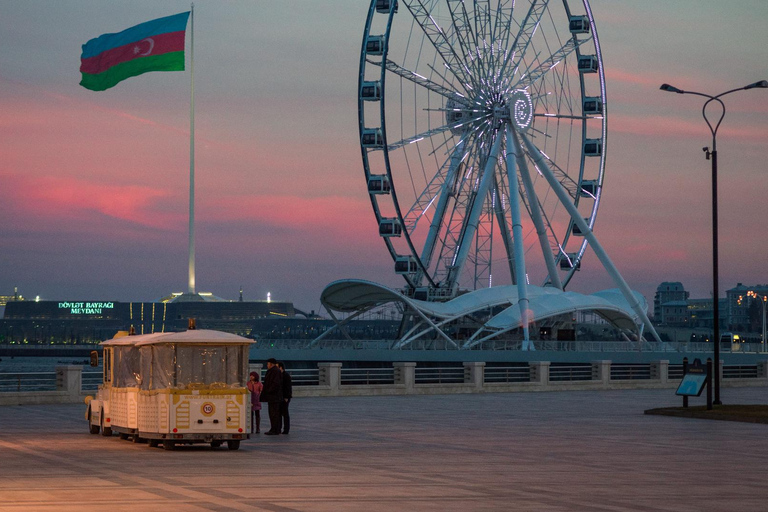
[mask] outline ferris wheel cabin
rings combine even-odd
[[[569,20],[569,29],[571,33],[576,34],[586,34],[590,33],[590,27],[589,20],[587,16],[571,16]]]
[[[379,149],[383,148],[383,134],[381,128],[364,128],[361,138],[361,143],[363,147],[371,149]]]
[[[365,81],[362,85],[360,93],[361,98],[366,101],[377,101],[381,99],[381,85],[379,81]]]
[[[400,237],[402,233],[402,227],[400,223],[397,218],[382,218],[379,223],[379,232],[380,236],[385,237]]]
[[[369,35],[366,40],[366,55],[377,56],[383,55],[384,47],[384,35]]]
[[[389,194],[391,191],[391,185],[389,179],[387,175],[371,175],[368,180],[367,187],[369,194]]]
[[[579,56],[577,65],[580,72],[585,73],[597,73],[599,66],[597,56],[593,55],[583,55]]]
[[[603,105],[602,101],[600,97],[585,97],[583,101],[583,112],[585,115],[590,114],[602,114],[603,110]]]
[[[395,272],[400,275],[412,274],[416,273],[418,269],[418,265],[416,259],[411,255],[406,256],[397,256],[395,263]]]
[[[586,139],[584,143],[584,156],[600,156],[602,153],[602,139]]]
[[[398,10],[398,0],[376,0],[376,11],[379,13],[389,13],[391,8],[392,4],[395,6],[391,9],[396,13]]]

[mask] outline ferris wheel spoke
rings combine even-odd
[[[522,89],[527,89],[537,82],[551,70],[559,64],[580,46],[589,40],[587,39],[577,40],[573,39],[569,39],[562,47],[553,53],[536,67],[532,69],[518,81],[515,88]]]
[[[470,84],[470,88],[476,85],[471,71],[463,60],[459,56],[443,30],[437,23],[431,13],[431,9],[425,6],[422,0],[403,0],[403,2],[410,11],[417,24],[419,25],[429,41],[443,60],[447,68],[459,81],[465,88]]]
[[[431,264],[437,240],[451,195],[450,193],[456,180],[456,175],[465,157],[464,149],[467,142],[463,139],[457,145],[452,153],[449,162],[449,167],[437,193],[438,200],[425,241],[421,256],[421,261],[425,268],[429,268]],[[430,202],[434,202],[434,197]]]
[[[455,130],[471,124],[490,116],[484,114],[479,116],[473,117],[459,123],[453,124],[447,124],[415,135],[387,145],[387,150],[392,151],[408,145],[412,144],[441,133],[451,130]],[[453,109],[449,111],[457,111],[457,109]],[[465,113],[470,111],[461,111]]]
[[[442,86],[415,72],[409,70],[399,65],[393,61],[387,60],[384,64],[385,69],[397,75],[440,95],[466,106],[470,106],[470,101],[462,94],[455,90]],[[382,66],[382,63],[378,61],[366,60],[369,63],[378,66]]]
[[[447,4],[452,20],[452,24],[465,62],[471,62],[469,53],[471,46],[477,46],[477,39],[469,19],[469,15],[466,9],[466,4],[462,1],[452,0],[448,0]],[[459,11],[455,7],[460,7]],[[476,72],[475,68],[473,71]]]
[[[511,81],[517,72],[517,68],[523,57],[526,53],[528,47],[539,25],[542,16],[547,7],[548,1],[541,1],[533,0],[516,36],[514,41],[510,47],[506,58],[500,68],[499,75],[505,79]],[[511,67],[511,75],[507,78],[506,71],[509,64],[514,59],[515,63]]]
[[[602,119],[602,116],[584,116],[568,115],[548,113],[533,113],[534,117],[542,117],[554,119],[582,120],[597,119]]]
[[[562,186],[572,198],[574,203],[577,203],[580,195],[580,188],[578,183],[551,158],[543,151],[531,141],[531,146],[536,148],[536,150],[548,163],[550,168]],[[535,156],[531,155],[531,160],[536,161]]]

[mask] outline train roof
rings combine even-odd
[[[149,334],[139,335],[126,335],[107,340],[101,343],[102,346],[142,346],[156,344],[181,343],[186,344],[248,344],[255,343],[255,341],[244,337],[233,334],[214,330],[196,329],[179,332],[157,332]]]

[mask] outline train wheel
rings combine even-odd
[[[149,439],[148,441],[148,445],[151,449],[152,448],[158,447],[159,443],[159,440],[155,439]]]
[[[227,441],[228,449],[231,450],[238,450],[240,446],[240,440],[229,440]]]
[[[123,440],[127,440],[129,436],[125,433],[119,433],[119,439]]]
[[[172,441],[163,441],[163,448],[166,450],[174,450],[176,446],[176,443]]]
[[[211,443],[211,447],[215,449],[220,447],[222,443],[221,441],[212,441]]]
[[[100,426],[99,425],[89,424],[89,430],[90,434],[98,434],[100,430]]]

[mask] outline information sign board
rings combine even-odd
[[[700,396],[707,382],[707,369],[705,365],[703,365],[699,359],[695,359],[692,365],[688,367],[688,372],[684,376],[676,392],[676,395],[685,396]]]

